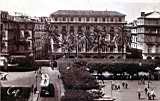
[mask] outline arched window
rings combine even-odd
[[[114,59],[114,56],[110,56],[109,59]]]
[[[26,38],[30,37],[30,33],[27,31],[24,32],[24,37]]]
[[[152,58],[153,57],[149,56],[148,55],[147,60],[151,60]]]
[[[158,56],[154,58],[157,60],[159,60],[160,58],[160,57],[159,58]]]
[[[117,59],[121,59],[121,56],[118,56]]]

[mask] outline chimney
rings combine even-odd
[[[145,12],[141,12],[141,16],[145,16]]]

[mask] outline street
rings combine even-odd
[[[144,94],[146,93],[142,92],[141,99],[139,100],[137,95],[137,91],[139,87],[142,91],[144,91],[144,86],[146,85],[138,85],[138,81],[126,81],[128,84],[128,89],[122,87],[122,81],[112,81],[112,85],[114,83],[118,84],[116,83],[119,83],[121,87],[120,90],[111,90],[111,80],[106,80],[104,84],[106,86],[103,88],[103,92],[104,92],[106,96],[111,96],[117,99],[114,101],[148,101],[147,95]],[[159,101],[160,99],[160,81],[152,81],[152,83],[150,83],[150,86],[152,89],[153,87],[156,94],[156,96],[154,101]],[[102,83],[103,85],[102,81],[99,81],[101,85]],[[147,80],[145,83],[147,84]]]
[[[42,73],[47,73],[49,75],[50,79],[50,84],[51,82],[54,86],[55,90],[55,97],[41,97],[37,100],[40,101],[60,101],[61,97],[61,95],[65,94],[64,93],[64,89],[61,79],[59,79],[60,75],[59,71],[56,69],[52,70],[51,68],[46,67],[42,67],[41,70]],[[40,84],[40,80],[39,83],[37,84]]]

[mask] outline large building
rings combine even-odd
[[[98,58],[96,57],[111,59],[126,59],[126,54],[127,38],[127,34],[125,30],[126,21],[125,20],[125,15],[115,11],[103,11],[81,10],[58,10],[50,15],[50,17],[32,17],[26,16],[22,14],[11,15],[10,13],[1,11],[0,25],[1,25],[0,33],[1,37],[0,51],[1,55],[9,57],[23,56],[27,57],[28,56],[32,56],[36,59],[41,59],[48,58],[50,53],[57,57],[53,57],[55,58],[64,56],[67,57],[91,57]]]
[[[144,59],[159,59],[160,57],[160,12],[154,11],[149,13],[141,12],[141,15],[137,20],[136,28],[135,26],[134,29],[136,31],[135,36],[135,40],[136,38],[136,34],[137,36],[137,44],[133,44],[138,48],[136,49],[141,49],[142,51],[143,60]]]
[[[28,17],[29,16],[11,15],[7,12],[5,12],[1,11],[1,34],[1,55],[10,56],[22,55],[27,56],[32,55],[32,48],[33,42],[32,44],[33,28],[34,24],[32,22]]]
[[[81,57],[101,57],[109,59],[125,59],[126,57],[126,34],[124,30],[124,25],[126,24],[125,19],[125,15],[121,13],[114,11],[102,11],[82,10],[58,10],[50,15],[51,19],[52,17],[51,24],[52,31],[51,35],[53,40],[52,39],[53,51],[55,53],[61,53],[67,56],[76,57],[74,56]]]
[[[50,18],[46,17],[31,17],[18,13],[10,13],[3,11],[1,11],[0,26],[1,24],[0,35],[0,43],[1,41],[0,48],[0,55],[8,58],[13,57],[13,58],[17,58],[24,57],[22,58],[28,57],[32,57],[35,59],[42,59],[47,58],[48,52],[47,48],[49,42],[47,43],[49,30],[47,27],[48,24],[49,26],[49,21],[45,20]]]

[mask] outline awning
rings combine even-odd
[[[156,67],[155,70],[160,71],[160,67]]]

